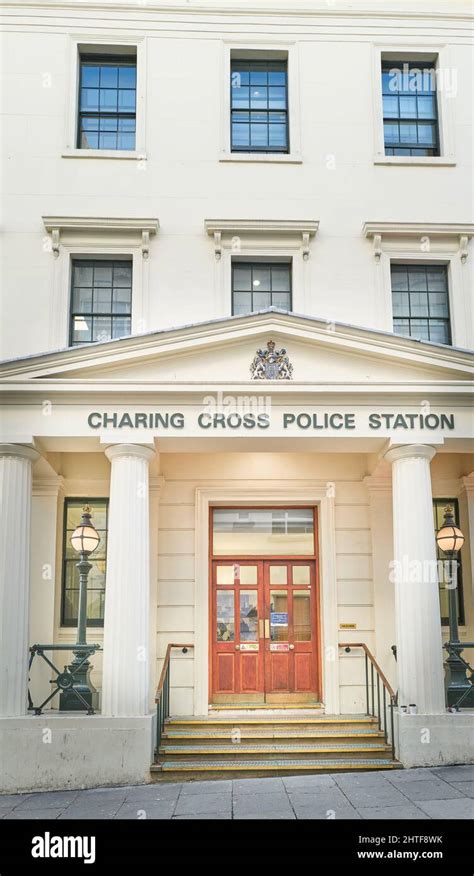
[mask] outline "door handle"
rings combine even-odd
[[[264,625],[264,621],[265,620],[261,619],[259,621],[259,638],[264,638],[265,636]]]
[[[235,650],[240,650],[240,645],[238,644],[236,645],[235,646]]]
[[[295,648],[294,644],[289,644],[289,648],[290,650],[294,650],[294,646]]]
[[[270,638],[270,623],[269,619],[265,619],[265,623],[264,621],[265,627],[265,638],[268,639]]]

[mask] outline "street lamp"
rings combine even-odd
[[[460,656],[464,646],[459,640],[458,619],[457,562],[456,555],[463,545],[465,540],[462,532],[456,524],[453,515],[453,509],[449,504],[445,509],[442,527],[437,532],[436,539],[438,547],[448,557],[448,579],[449,631],[449,640],[445,646],[448,652],[448,657],[445,664],[446,670],[445,679],[447,706],[457,705],[461,697],[465,694],[464,701],[467,707],[469,694],[472,690],[472,686],[466,677],[466,665]]]
[[[74,679],[73,687],[67,687],[60,693],[60,710],[74,711],[83,709],[84,705],[73,691],[77,691],[92,711],[98,706],[98,693],[93,686],[90,680],[91,665],[87,659],[95,649],[88,652],[87,647],[87,581],[92,565],[89,561],[89,557],[97,548],[100,542],[100,537],[91,520],[91,509],[87,504],[83,508],[81,521],[74,531],[70,539],[72,547],[79,555],[80,559],[76,565],[79,571],[79,593],[78,622],[76,644],[79,648],[73,649],[74,659],[68,668]]]

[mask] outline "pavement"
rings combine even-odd
[[[474,815],[474,765],[460,765],[439,768],[315,775],[169,783],[32,793],[0,796],[0,819],[47,819],[51,820],[78,819],[219,819],[406,819],[472,819]]]

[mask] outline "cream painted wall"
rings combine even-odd
[[[204,231],[204,218],[317,219],[322,224],[311,248],[305,304],[307,314],[388,330],[371,243],[362,237],[364,221],[472,222],[472,47],[469,43],[467,18],[431,20],[430,13],[469,13],[469,3],[408,3],[392,0],[393,16],[378,15],[384,4],[372,4],[369,18],[357,14],[368,6],[360,0],[345,8],[320,2],[270,4],[268,16],[246,14],[252,3],[243,3],[238,16],[213,11],[227,4],[208,2],[206,13],[192,10],[187,3],[138,4],[116,16],[114,8],[36,2],[34,11],[17,1],[4,8],[3,81],[4,274],[2,309],[1,358],[13,357],[67,345],[67,337],[55,335],[55,307],[68,308],[68,288],[55,290],[57,266],[41,219],[42,215],[158,217],[162,228],[150,246],[149,285],[139,330],[151,330],[230,314],[230,288],[220,288],[212,241]],[[457,75],[457,97],[450,99],[450,123],[456,163],[452,166],[383,166],[374,164],[375,131],[373,65],[375,46],[399,46],[402,33],[405,48],[432,50],[449,46],[449,69]],[[227,119],[223,117],[224,47],[230,40],[243,44],[276,43],[297,53],[302,163],[219,161]],[[70,80],[75,37],[84,40],[139,41],[144,50],[145,160],[63,157],[68,145],[68,119],[75,100]],[[467,310],[472,277],[469,259],[451,292],[461,312]]]

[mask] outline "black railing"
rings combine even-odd
[[[168,644],[164,662],[157,689],[155,699],[157,710],[156,745],[156,758],[158,754],[161,744],[161,740],[165,722],[170,713],[170,677],[171,655],[171,649],[180,648],[185,655],[189,649],[195,646],[191,644]]]
[[[395,759],[395,747],[393,710],[397,703],[397,695],[389,683],[377,662],[365,643],[340,643],[339,647],[350,653],[352,649],[359,648],[364,651],[365,663],[366,714],[377,718],[379,730],[384,734],[385,745],[391,743],[392,759]]]
[[[457,701],[451,702],[452,697],[450,695],[451,691],[456,690],[457,683],[447,685],[447,705],[452,709],[458,711],[461,707],[468,708],[473,708],[473,703],[471,698],[474,694],[474,669],[461,655],[462,651],[466,649],[474,648],[474,642],[457,641],[453,642],[448,641],[444,643],[443,648],[448,652],[448,664],[451,657],[460,671],[458,675],[458,679],[462,679],[464,689],[461,695]],[[466,677],[466,670],[468,674]]]
[[[35,707],[28,687],[28,710],[33,711],[35,715],[41,715],[44,707],[59,692],[69,690],[77,699],[88,714],[94,714],[94,710],[74,686],[77,679],[78,672],[92,655],[101,650],[101,646],[97,644],[37,644],[30,647],[29,670],[30,671],[36,655],[44,660],[57,676],[49,682],[56,686],[40,705]],[[83,654],[82,658],[71,671],[71,664],[65,666],[63,671],[59,670],[46,655],[45,651],[72,651],[76,654]]]

